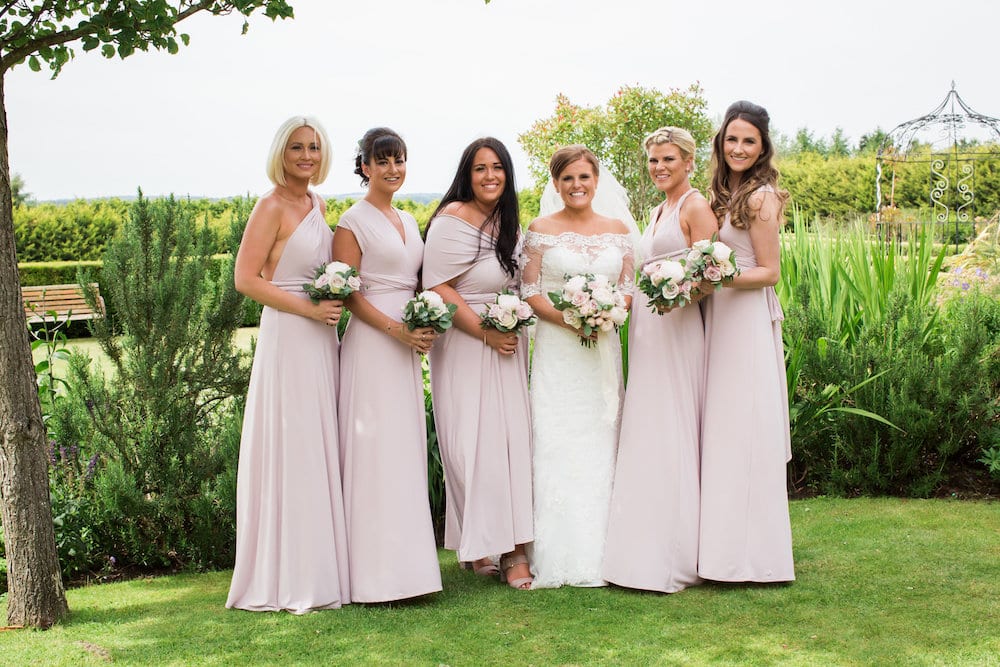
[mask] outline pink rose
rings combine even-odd
[[[717,266],[713,265],[707,265],[704,270],[704,278],[712,282],[717,282],[721,281],[722,277],[722,273],[721,269]]]

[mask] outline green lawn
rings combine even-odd
[[[186,665],[275,664],[357,664],[476,665],[650,664],[933,665],[1000,665],[1000,503],[938,500],[861,499],[851,500],[819,498],[791,503],[798,580],[790,585],[704,585],[670,596],[615,589],[571,589],[519,592],[459,570],[451,552],[441,552],[445,592],[418,601],[392,606],[355,606],[297,617],[284,613],[251,613],[225,610],[229,572],[172,576],[70,590],[71,619],[47,632],[0,631],[0,664],[161,664]]]

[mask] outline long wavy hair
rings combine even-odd
[[[514,256],[520,232],[519,207],[512,160],[508,150],[502,142],[492,137],[484,137],[475,140],[464,149],[454,179],[431,217],[432,221],[444,207],[453,202],[467,203],[475,199],[472,184],[472,173],[474,158],[479,149],[488,148],[495,152],[499,159],[505,174],[504,189],[496,205],[487,217],[481,229],[484,237],[488,237],[498,261],[509,276],[513,277],[517,270],[517,260]],[[425,230],[425,237],[430,228],[429,222]]]
[[[789,193],[777,187],[779,172],[773,163],[774,149],[769,132],[769,115],[765,108],[742,99],[730,105],[726,112],[722,125],[713,140],[711,163],[712,177],[710,189],[710,205],[720,223],[728,212],[732,227],[746,230],[754,216],[748,201],[752,194],[763,186],[772,186],[779,200],[779,219],[782,214]],[[757,160],[743,175],[734,191],[730,193],[729,184],[732,171],[724,158],[724,143],[729,124],[737,119],[749,122],[758,130],[761,136],[762,150]]]

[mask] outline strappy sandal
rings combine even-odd
[[[460,564],[461,569],[467,570],[471,570],[477,575],[487,577],[493,577],[500,574],[500,568],[492,562],[488,562],[477,567],[476,565],[476,561],[461,561]]]
[[[501,580],[506,582],[511,588],[519,590],[530,590],[530,585],[533,581],[533,577],[522,577],[514,579],[509,579],[507,575],[510,569],[518,565],[523,564],[527,565],[529,561],[524,553],[508,556],[502,556],[500,560]]]

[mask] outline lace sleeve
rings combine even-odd
[[[521,271],[521,282],[520,291],[523,300],[541,293],[541,274],[542,258],[545,250],[542,240],[538,234],[528,231],[525,235],[524,242],[519,260]]]
[[[618,289],[627,294],[631,294],[634,289],[635,283],[635,260],[633,244],[630,236],[623,236],[620,245],[623,252],[622,264],[622,268],[617,285]]]

